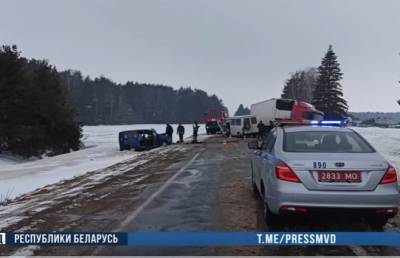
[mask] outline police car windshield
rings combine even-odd
[[[357,133],[351,132],[327,131],[299,131],[295,132],[284,132],[283,150],[286,152],[311,152],[334,153],[372,153],[376,151],[362,138]]]

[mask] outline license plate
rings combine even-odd
[[[318,181],[321,182],[361,182],[361,172],[357,171],[353,171],[349,172],[345,171],[318,171]]]

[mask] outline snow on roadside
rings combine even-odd
[[[167,156],[171,152],[184,152],[188,148],[184,145],[174,145],[155,149],[145,152],[138,153],[137,156],[104,169],[101,169],[84,174],[80,178],[72,179],[72,181],[61,181],[55,184],[45,186],[28,194],[29,198],[25,196],[21,196],[6,206],[0,206],[0,231],[8,226],[13,225],[26,218],[27,214],[30,216],[44,211],[49,208],[54,207],[65,199],[74,199],[81,195],[84,190],[90,189],[97,185],[103,184],[110,179],[130,171],[137,166],[143,165],[152,160],[161,156]],[[130,180],[119,185],[129,184],[128,185],[139,183],[150,175],[144,173],[138,173],[134,180]],[[32,230],[28,226],[18,230]],[[107,196],[102,196],[98,198],[103,198]],[[86,196],[87,199],[91,194]]]
[[[31,245],[24,247],[18,249],[16,252],[9,256],[24,257],[28,256],[32,256],[34,255],[34,251],[40,249],[40,246]]]
[[[9,157],[0,156],[0,202],[6,198],[14,198],[18,196],[32,191],[38,188],[80,175],[90,171],[101,169],[134,157],[138,154],[133,151],[119,151],[118,134],[121,131],[137,129],[149,129],[153,128],[159,133],[165,133],[165,124],[143,124],[141,125],[123,125],[83,126],[83,142],[86,147],[78,151],[52,157],[46,157],[42,159],[30,161],[24,161],[13,159]],[[184,125],[186,130],[186,136],[192,135],[192,130],[191,125]],[[173,139],[175,142],[177,137],[176,130],[177,125],[173,125],[174,129],[174,134]],[[204,124],[200,126],[199,134],[205,132]]]
[[[398,172],[400,172],[400,129],[388,128],[383,128],[371,127],[369,128],[355,127],[351,129],[353,129],[367,139],[367,141],[395,167]]]
[[[0,195],[12,198],[31,191],[49,184],[55,183],[61,180],[71,178],[82,174],[86,172],[106,167],[118,162],[131,158],[136,154],[133,152],[119,152],[115,144],[101,144],[103,145],[94,146],[79,151],[39,160],[15,165],[5,165],[0,168]]]

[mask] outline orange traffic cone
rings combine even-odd
[[[223,147],[226,148],[228,147],[228,144],[226,140],[224,140],[223,143]]]

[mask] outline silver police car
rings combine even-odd
[[[264,215],[267,224],[274,224],[279,216],[285,214],[309,214],[316,210],[321,211],[337,210],[358,211],[368,216],[370,224],[381,225],[386,223],[388,219],[396,215],[399,195],[396,171],[364,138],[350,128],[329,126],[281,126],[274,127],[263,141],[261,146],[255,141],[249,142],[249,148],[255,149],[251,163],[252,183],[254,191],[260,194],[264,204]]]

